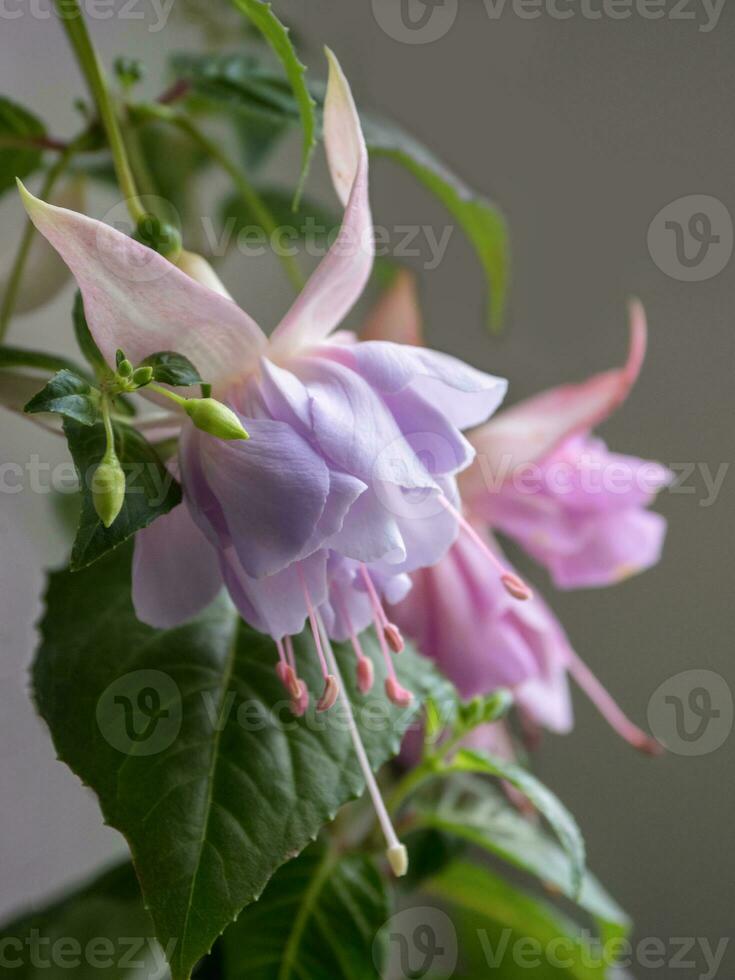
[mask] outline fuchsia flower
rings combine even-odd
[[[203,609],[225,583],[239,612],[251,625],[275,638],[279,653],[278,672],[299,714],[309,700],[289,640],[309,620],[325,681],[318,709],[327,710],[339,695],[338,675],[324,621],[336,638],[352,638],[358,657],[358,677],[363,691],[372,683],[356,635],[371,619],[375,622],[387,664],[386,694],[397,704],[406,704],[412,696],[397,681],[390,654],[402,646],[400,634],[383,613],[381,593],[393,599],[406,587],[405,574],[441,559],[458,532],[456,474],[470,463],[475,452],[460,431],[485,421],[503,399],[507,384],[443,354],[388,342],[352,343],[331,335],[359,297],[372,269],[374,246],[368,195],[368,156],[349,86],[332,55],[324,113],[325,146],[332,179],[346,212],[336,241],[270,338],[232,301],[211,271],[193,270],[190,255],[185,260],[196,280],[141,244],[86,216],[44,204],[24,191],[25,205],[36,226],[64,258],[79,284],[91,333],[110,365],[119,347],[135,363],[156,350],[175,350],[189,357],[220,399],[238,413],[251,439],[227,443],[182,423],[179,462],[186,503],[137,534],[133,575],[134,600],[139,617],[154,626],[171,627]],[[395,843],[362,748],[353,726],[356,748],[388,838]],[[439,451],[423,454],[425,439],[437,444]]]
[[[552,390],[506,410],[469,436],[478,456],[459,478],[463,509],[472,533],[459,538],[440,563],[414,573],[412,590],[392,612],[396,621],[443,669],[466,697],[504,687],[512,688],[522,718],[529,727],[542,726],[561,733],[571,730],[573,719],[567,677],[570,672],[617,731],[638,748],[654,753],[659,746],[629,721],[573,649],[563,629],[542,599],[535,595],[523,603],[513,602],[497,578],[487,575],[486,549],[504,561],[492,531],[504,532],[550,569],[555,584],[568,587],[609,584],[658,561],[665,532],[665,519],[644,509],[671,475],[659,464],[609,453],[602,442],[588,433],[624,401],[639,373],[647,343],[644,309],[636,302],[631,307],[631,348],[626,366],[593,377],[585,383]],[[421,343],[420,321],[412,280],[403,275],[368,325],[368,337],[400,336],[402,342]],[[614,468],[616,479],[605,482]]]

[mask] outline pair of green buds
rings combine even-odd
[[[124,503],[126,484],[125,473],[115,450],[114,431],[110,416],[110,402],[118,394],[134,392],[143,387],[148,387],[175,402],[186,413],[197,428],[211,435],[224,440],[247,440],[249,436],[236,414],[227,406],[209,395],[209,386],[201,385],[207,393],[202,397],[185,398],[154,382],[157,372],[157,362],[135,368],[122,351],[118,350],[116,356],[116,373],[103,387],[101,406],[106,435],[106,450],[95,471],[91,489],[95,510],[105,527],[109,528],[119,515]],[[170,365],[168,371],[161,371],[162,380],[172,381]],[[174,355],[181,363],[186,360],[179,355]]]

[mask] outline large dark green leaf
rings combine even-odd
[[[0,194],[15,186],[15,178],[24,178],[40,166],[42,151],[39,147],[32,145],[32,139],[45,136],[45,127],[33,114],[19,105],[4,97],[0,97]]]
[[[118,546],[136,532],[169,511],[181,501],[181,490],[153,448],[142,435],[130,426],[119,423],[114,424],[115,449],[126,476],[126,491],[122,509],[110,528],[105,527],[95,509],[92,492],[94,473],[105,452],[106,440],[104,428],[100,422],[89,427],[67,417],[64,422],[64,430],[78,475],[82,494],[81,516],[71,556],[71,567],[75,570],[83,568]]]
[[[488,199],[472,190],[443,164],[421,143],[394,123],[379,121],[371,116],[363,116],[362,120],[367,144],[371,155],[387,157],[402,165],[420,181],[444,204],[472,243],[483,268],[490,293],[489,324],[494,330],[500,326],[505,305],[509,274],[509,245],[507,227],[502,214]]]
[[[25,411],[31,414],[40,412],[55,413],[74,420],[86,426],[94,425],[100,418],[100,400],[99,391],[91,386],[88,382],[71,371],[64,369],[53,376],[47,384],[25,405]]]
[[[144,909],[135,875],[129,863],[107,871],[85,886],[74,890],[39,910],[0,926],[3,974],[21,980],[67,980],[72,977],[87,980],[100,976],[122,980],[151,980],[162,975],[161,970],[165,963],[163,953],[154,937],[152,921]]]
[[[33,671],[38,710],[48,722],[59,756],[97,793],[106,821],[126,835],[161,945],[177,940],[172,966],[174,980],[183,980],[226,925],[260,894],[274,870],[301,851],[344,802],[363,793],[363,780],[340,709],[293,719],[273,667],[277,659],[273,641],[250,630],[236,619],[224,597],[193,623],[168,632],[157,632],[136,621],[130,599],[130,553],[126,547],[85,571],[52,575],[41,629],[42,643]],[[407,650],[398,659],[399,676],[418,696],[412,708],[400,710],[387,704],[381,695],[384,670],[376,645],[366,634],[363,645],[376,664],[376,694],[361,699],[353,682],[354,660],[346,650],[336,651],[370,760],[375,767],[394,754],[421,701],[430,693],[439,700],[449,699],[448,686],[423,659]],[[311,691],[320,692],[321,677],[310,639],[296,640],[298,666]]]
[[[454,927],[459,926],[461,956],[470,971],[461,975],[484,980],[489,976],[498,976],[506,980],[520,980],[528,976],[543,980],[572,977],[576,980],[601,980],[605,975],[605,965],[601,957],[595,958],[579,927],[545,903],[522,891],[481,865],[467,862],[456,862],[423,886],[428,894],[450,904]]]
[[[502,779],[521,791],[547,821],[558,837],[569,859],[570,890],[573,897],[577,897],[581,888],[585,867],[585,847],[583,838],[573,817],[554,794],[525,769],[500,758],[462,748],[454,757],[452,766],[455,771],[459,771],[489,775]]]
[[[569,857],[538,824],[524,816],[497,790],[476,778],[469,777],[449,783],[438,804],[421,808],[419,822],[424,827],[452,835],[480,847],[538,878],[546,885],[574,900],[573,874]],[[626,935],[631,925],[629,918],[590,872],[586,872],[576,902],[596,919],[603,940]]]
[[[373,943],[390,913],[390,904],[385,882],[370,858],[357,856],[343,858],[319,845],[314,845],[278,871],[257,903],[249,907],[225,933],[223,939],[224,976],[229,980],[338,980],[376,980],[385,959],[385,942]]]

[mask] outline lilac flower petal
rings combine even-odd
[[[24,192],[23,199],[31,220],[67,263],[82,292],[87,320],[94,338],[108,362],[114,364],[115,350],[121,347],[134,363],[157,351],[173,349],[189,357],[206,379],[216,385],[244,373],[265,346],[266,338],[254,321],[231,300],[197,282],[157,253],[111,227],[84,215],[49,205]]]
[[[499,406],[507,391],[507,381],[478,370],[449,355],[424,348],[379,341],[368,341],[349,347],[330,347],[323,350],[324,355],[332,357],[361,374],[372,387],[387,394],[393,394],[409,387],[441,412],[451,424],[460,429],[469,428],[487,420]]]
[[[137,618],[158,629],[170,629],[194,617],[213,600],[222,587],[222,578],[216,551],[195,524],[185,503],[181,504],[136,534],[132,572],[132,596]]]
[[[588,525],[588,535],[583,548],[574,553],[548,556],[547,563],[554,583],[558,588],[567,589],[605,586],[614,584],[651,567],[660,560],[667,527],[666,519],[654,512],[632,509],[626,512],[613,514]]]
[[[301,556],[324,510],[330,486],[329,470],[321,457],[287,423],[263,419],[242,419],[251,439],[241,442],[226,442],[197,432],[196,444],[201,463],[201,472],[225,519],[232,543],[247,574],[256,577],[274,574]]]
[[[360,296],[369,278],[374,258],[374,240],[368,194],[368,158],[358,116],[348,83],[336,59],[329,51],[329,76],[324,111],[325,147],[333,183],[345,210],[341,228],[336,240],[294,303],[272,335],[272,345],[278,352],[289,351],[319,343],[336,328]]]
[[[639,375],[645,355],[647,336],[645,311],[639,302],[635,301],[630,306],[630,344],[627,362],[623,367],[598,374],[579,384],[569,384],[549,390],[507,409],[472,435],[471,441],[491,471],[497,472],[505,465],[516,467],[539,460],[571,435],[589,431],[607,418],[628,396]]]
[[[292,366],[310,394],[313,435],[321,450],[335,465],[369,483],[377,480],[405,487],[432,488],[435,484],[407,442],[388,408],[366,380],[341,364],[322,358],[311,357],[294,361]]]
[[[301,633],[307,614],[307,605],[304,590],[304,583],[314,606],[320,606],[327,598],[326,562],[327,556],[323,550],[302,561],[296,562],[275,574],[259,578],[250,577],[245,572],[234,549],[229,549],[222,554],[222,570],[226,584],[234,603],[243,617],[252,627],[277,639],[287,635]]]
[[[386,508],[374,487],[370,487],[356,501],[346,516],[341,529],[324,542],[325,546],[344,556],[365,563],[377,562],[382,559],[394,563],[403,561],[406,556],[406,547],[399,527],[394,515]]]

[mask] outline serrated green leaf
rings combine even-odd
[[[34,146],[13,145],[13,141],[18,139],[19,143],[45,136],[45,127],[37,117],[21,106],[4,97],[0,97],[0,195],[9,189],[14,188],[16,178],[25,178],[40,166],[42,157],[42,149]]]
[[[381,974],[387,952],[386,941],[374,941],[390,913],[390,902],[385,882],[370,858],[358,856],[341,858],[321,845],[315,845],[276,872],[258,902],[245,910],[223,936],[223,976],[230,980],[322,980],[373,980]]]
[[[52,574],[41,629],[42,641],[33,672],[38,709],[48,724],[59,756],[98,796],[106,821],[126,835],[161,945],[177,940],[172,966],[174,980],[182,980],[229,922],[260,894],[275,869],[301,851],[344,802],[363,793],[364,783],[340,709],[293,719],[274,669],[278,657],[273,642],[240,623],[223,596],[199,619],[169,632],[156,631],[136,621],[130,598],[130,550],[126,546],[86,571]],[[424,659],[407,649],[397,661],[399,677],[417,696],[410,709],[395,709],[382,696],[384,669],[376,640],[365,634],[362,645],[375,664],[375,694],[366,699],[357,694],[352,651],[338,647],[336,652],[371,764],[376,768],[398,750],[401,737],[427,694],[444,701],[449,686]],[[311,639],[303,636],[294,640],[299,671],[311,691],[321,693],[322,678]]]
[[[87,426],[66,417],[63,427],[78,475],[82,492],[82,503],[80,521],[72,551],[71,569],[78,570],[96,561],[106,553],[116,548],[136,532],[169,511],[181,501],[181,490],[155,451],[141,434],[128,425],[116,423],[114,429],[116,454],[126,475],[126,491],[123,506],[117,518],[109,528],[105,528],[95,509],[91,490],[94,473],[106,449],[105,431],[102,424]]]
[[[453,758],[451,768],[455,771],[489,775],[504,780],[521,791],[547,821],[559,839],[570,861],[570,883],[571,895],[576,900],[580,891],[585,870],[585,845],[576,821],[555,795],[533,775],[515,764],[494,756],[467,749],[460,749]]]
[[[87,426],[93,425],[100,420],[100,400],[99,391],[91,386],[88,382],[71,371],[65,369],[60,371],[26,404],[24,411],[30,414],[44,412],[58,414]]]
[[[568,856],[539,825],[526,818],[498,791],[478,779],[469,777],[454,788],[451,783],[436,806],[422,806],[419,812],[419,826],[450,834],[491,853],[532,875],[570,899],[575,900],[571,862]],[[586,871],[576,902],[596,920],[603,941],[627,935],[631,926],[629,918],[591,873]]]
[[[605,965],[601,958],[596,962],[579,926],[542,901],[522,891],[479,864],[457,861],[423,886],[428,895],[449,904],[453,922],[459,928],[462,957],[472,970],[470,977],[496,975],[508,980],[516,980],[530,974],[542,979],[561,976],[572,977],[576,980],[601,980],[605,975]],[[520,940],[525,959],[519,962],[514,953]],[[535,948],[529,951],[529,940]]]
[[[66,980],[70,978],[110,977],[119,980],[148,980],[160,975],[163,953],[154,938],[152,922],[145,910],[132,866],[127,863],[103,873],[88,884],[73,890],[43,907],[0,926],[3,974],[21,980]]]
[[[506,223],[500,211],[487,199],[470,188],[441,162],[421,143],[397,125],[363,115],[362,122],[368,149],[373,157],[387,157],[402,165],[444,204],[472,243],[484,271],[490,295],[488,307],[488,325],[495,331],[500,327],[505,306],[509,275],[509,243]]]
[[[288,78],[299,109],[303,134],[302,149],[301,171],[294,198],[294,208],[297,207],[307,176],[312,155],[316,145],[316,127],[315,104],[305,80],[306,68],[300,61],[290,38],[288,29],[284,26],[272,10],[272,5],[264,0],[232,0],[236,7],[240,9],[260,31],[281,63]]]
[[[197,369],[188,358],[174,351],[162,351],[150,355],[140,362],[140,367],[151,367],[153,371],[153,380],[173,386],[186,387],[201,383],[202,379]]]

